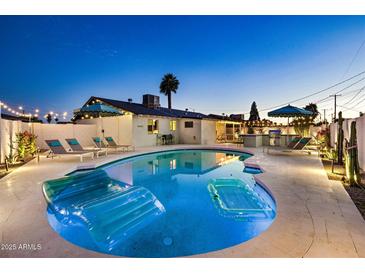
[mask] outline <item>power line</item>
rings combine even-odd
[[[365,77],[362,78],[354,83],[353,83],[350,85],[336,92],[335,94],[338,94],[343,91],[359,83],[364,80],[365,80]]]
[[[349,71],[357,57],[365,43],[365,38],[360,45],[360,46],[357,50],[351,61],[348,66],[343,75],[341,78],[342,79],[344,78]]]
[[[338,94],[341,92],[355,85],[364,80],[365,80],[365,77],[364,77],[359,80],[349,85],[338,91],[332,95],[328,96],[331,98],[332,96],[334,99],[334,112],[333,117],[334,121],[336,120],[337,110],[336,111],[337,103],[337,98],[338,96],[342,96],[342,94]]]
[[[357,88],[359,89],[356,89],[342,93],[343,97],[342,95],[342,99],[344,99],[344,97],[351,95],[351,94],[360,90],[361,90],[361,88]],[[325,97],[321,99],[318,99],[320,100],[313,102],[316,104],[318,104],[331,100],[331,97]],[[327,102],[326,104],[327,104],[331,102]]]
[[[359,101],[354,105],[351,106],[351,108],[353,108],[357,106],[363,102],[365,102],[365,96],[363,99]]]
[[[361,112],[361,110],[351,108],[341,105],[337,105],[338,107],[343,108],[349,111],[357,112]]]
[[[361,92],[365,90],[365,86],[364,86],[360,89],[359,90],[350,100],[343,104],[343,105],[347,105],[355,99]]]
[[[259,112],[261,112],[269,110],[283,106],[300,101],[304,99],[306,99],[315,95],[322,93],[349,81],[361,75],[365,74],[365,70],[355,75],[337,83],[332,85],[331,86],[321,90],[315,92],[305,96],[288,102],[260,110]],[[363,77],[363,78],[356,82],[357,83],[352,84],[344,89],[341,90],[335,93],[336,94],[364,80],[365,80],[365,77]],[[249,112],[244,113],[247,114],[249,114]]]

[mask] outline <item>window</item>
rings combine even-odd
[[[228,124],[227,122],[226,127],[226,140],[228,141],[232,141],[234,136],[233,135],[234,128],[233,124]]]
[[[170,170],[175,170],[176,168],[176,159],[174,159],[170,161]]]
[[[158,134],[159,130],[158,132],[158,120],[152,119],[148,119],[148,134]]]
[[[170,123],[170,131],[176,131],[176,120],[171,120]]]
[[[186,121],[185,124],[185,128],[193,128],[193,121]]]

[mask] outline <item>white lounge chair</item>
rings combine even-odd
[[[74,152],[94,152],[97,158],[103,153],[106,157],[107,155],[107,149],[101,148],[84,149],[81,145],[76,138],[71,138],[69,139],[65,139],[68,144]]]
[[[94,153],[92,152],[84,152],[70,151],[66,151],[66,150],[60,142],[59,140],[55,139],[53,140],[45,140],[51,151],[51,154],[50,154],[52,158],[55,156],[76,156],[80,157],[80,162],[83,162],[83,157],[86,156],[90,156],[93,160],[94,158]]]

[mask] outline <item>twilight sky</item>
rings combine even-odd
[[[365,70],[365,45],[360,47],[365,38],[365,17],[343,16],[168,16],[0,16],[0,99],[12,106],[22,105],[28,110],[40,108],[42,113],[52,110],[60,113],[78,108],[92,95],[123,100],[130,98],[139,103],[143,93],[159,94],[159,83],[164,73],[171,72],[177,76],[181,83],[178,93],[172,97],[173,108],[189,108],[205,113],[243,113],[249,111],[253,99],[257,102],[259,110],[287,102],[317,91]],[[365,94],[361,94],[346,107],[353,110],[345,110],[345,116],[358,115],[357,110],[365,110],[365,103],[360,102]],[[355,95],[355,90],[365,85],[363,81],[349,89],[339,100],[339,104],[344,104]],[[301,106],[325,97],[341,88],[340,87],[295,104]],[[332,101],[325,101],[320,107],[332,112]],[[166,98],[161,96],[161,104],[167,106]]]

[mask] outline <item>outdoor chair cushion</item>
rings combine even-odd
[[[61,141],[55,140],[50,142],[47,144],[51,147],[60,147],[63,145],[59,142]]]
[[[67,139],[68,144],[71,145],[79,145],[79,142],[75,139]]]

